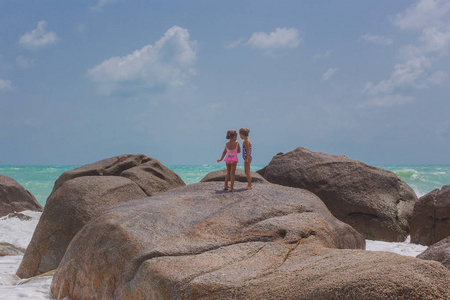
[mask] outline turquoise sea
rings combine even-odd
[[[80,166],[74,165],[66,165],[62,166],[54,165],[30,166],[16,165],[0,165],[0,174],[8,176],[14,179],[22,185],[33,194],[40,203],[44,205],[48,196],[52,190],[55,180],[64,172]],[[378,165],[377,167],[393,171],[397,176],[411,186],[419,197],[437,188],[441,188],[443,185],[450,184],[450,165]],[[168,167],[179,175],[183,179],[186,184],[198,183],[204,176],[210,172],[225,168],[223,164],[215,165],[172,165]],[[252,171],[256,171],[264,167],[264,165],[252,165]],[[243,168],[243,166],[238,166],[238,168]]]
[[[34,195],[40,204],[44,206],[48,197],[52,190],[55,181],[62,173],[81,166],[77,165],[38,165],[34,166],[16,165],[0,165],[0,174],[8,176],[15,180]],[[218,164],[216,165],[178,165],[166,166],[170,169],[177,173],[183,180],[187,184],[197,183],[210,172],[226,168],[224,164]],[[252,165],[250,170],[256,171],[264,167],[264,165]],[[243,169],[243,166],[238,166],[239,169]]]

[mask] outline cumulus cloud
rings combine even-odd
[[[392,94],[394,95],[389,95],[382,97],[377,97],[371,100],[371,104],[375,106],[382,107],[388,107],[406,104],[414,101],[414,98],[410,96],[405,96],[398,94]]]
[[[98,91],[103,94],[109,94],[115,92],[135,93],[144,92],[155,92],[164,93],[170,89],[182,86],[191,75],[196,74],[193,68],[196,58],[196,42],[190,40],[190,36],[187,29],[175,26],[167,31],[164,36],[152,45],[148,45],[125,56],[121,57],[113,57],[106,60],[91,69],[87,71],[87,76],[98,85]]]
[[[325,81],[331,78],[337,71],[337,69],[335,68],[329,68],[322,76],[322,80]]]
[[[254,32],[246,44],[254,48],[266,50],[277,49],[295,48],[299,46],[302,40],[297,29],[293,28],[276,28],[274,32],[269,33],[261,32]]]
[[[403,12],[398,14],[395,18],[394,22],[399,28],[404,29],[421,29],[425,27],[430,27],[446,25],[446,19],[448,20],[449,15],[450,11],[450,2],[447,0],[421,0]]]
[[[370,43],[377,45],[389,45],[393,44],[393,40],[384,36],[368,34],[365,34],[360,37],[360,41],[362,41]]]
[[[40,48],[50,44],[56,43],[58,39],[55,33],[50,31],[47,31],[46,26],[47,28],[47,21],[38,21],[37,28],[29,32],[25,33],[24,35],[19,38],[19,43],[29,48]]]
[[[6,80],[0,79],[0,91],[4,91],[11,90],[13,89],[12,84],[10,80]]]
[[[411,102],[409,97],[401,98],[398,92],[399,89],[412,88],[428,88],[432,85],[442,83],[448,75],[444,71],[434,70],[437,61],[447,54],[450,46],[450,3],[446,0],[421,0],[395,17],[394,24],[401,29],[413,31],[417,32],[418,36],[416,43],[404,46],[399,53],[402,58],[401,62],[395,64],[394,69],[388,79],[382,80],[375,84],[371,82],[367,82],[363,92],[376,96],[374,103],[386,103],[391,101],[397,105]]]

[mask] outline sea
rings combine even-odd
[[[30,279],[20,279],[15,275],[23,256],[6,256],[0,258],[0,299],[14,300],[19,299],[51,299],[49,292],[52,275],[40,276]],[[52,190],[55,180],[64,172],[80,166],[74,165],[48,165],[34,166],[12,165],[0,165],[0,174],[8,176],[14,179],[34,195],[39,203],[44,206],[48,197]],[[413,188],[418,197],[422,196],[433,190],[450,183],[450,165],[378,165],[378,167],[392,171],[401,179]],[[4,217],[0,218],[0,243],[9,243],[26,250],[41,215],[41,212],[24,211],[23,214],[30,216],[30,220],[22,221],[17,218],[10,218]],[[425,250],[426,246],[410,243],[408,238],[404,243],[397,243],[366,240],[366,251],[387,251],[407,256],[416,256]],[[168,167],[179,175],[187,185],[196,183],[209,173],[224,168],[223,163],[213,165],[173,165]],[[256,171],[264,167],[264,165],[252,165],[251,170]],[[243,169],[243,165],[237,167]]]

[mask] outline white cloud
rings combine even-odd
[[[97,4],[90,8],[94,11],[102,11],[103,7],[111,3],[117,2],[119,0],[98,0]]]
[[[393,40],[384,36],[367,34],[365,34],[360,37],[361,42],[362,41],[378,45],[389,45],[393,44]]]
[[[397,15],[394,21],[395,25],[404,30],[416,30],[418,34],[418,38],[416,43],[402,47],[400,54],[403,58],[402,62],[396,64],[393,71],[388,79],[382,80],[376,84],[368,82],[363,92],[377,96],[377,103],[389,103],[404,104],[412,101],[405,101],[410,98],[398,94],[398,89],[411,88],[428,88],[434,84],[439,84],[443,82],[447,76],[445,72],[433,70],[434,66],[441,58],[447,54],[450,46],[450,2],[447,0],[420,0],[405,11]]]
[[[88,71],[87,75],[93,82],[97,83],[99,92],[105,94],[109,94],[115,91],[137,93],[144,91],[149,92],[165,92],[172,88],[184,85],[187,79],[195,73],[193,66],[196,59],[196,42],[190,40],[188,30],[175,26],[167,31],[164,36],[153,45],[148,45],[125,56],[121,57],[113,57],[106,60]]]
[[[399,28],[404,29],[420,29],[426,27],[442,26],[449,19],[450,11],[450,2],[447,0],[421,0],[414,5],[403,12],[398,14],[395,19],[394,22]]]
[[[242,45],[243,44],[243,40],[242,38],[228,43],[225,46],[226,49],[231,49],[236,48]]]
[[[326,59],[330,57],[333,51],[331,50],[327,50],[326,52],[322,53],[315,54],[313,57],[313,59]]]
[[[12,84],[10,80],[6,80],[0,79],[0,91],[4,91],[11,90],[13,89]]]
[[[331,78],[337,71],[337,69],[335,68],[329,68],[322,76],[322,80],[325,81]]]
[[[30,67],[34,65],[35,61],[36,60],[32,59],[19,55],[16,59],[17,64],[22,68],[25,68],[23,69]]]
[[[268,34],[264,32],[257,32],[253,33],[249,40],[248,40],[246,44],[254,48],[268,50],[274,49],[278,49],[295,48],[299,46],[302,40],[297,29],[293,28],[276,28],[275,31]]]
[[[414,100],[414,98],[410,96],[405,96],[398,94],[392,94],[394,95],[389,95],[382,97],[378,97],[371,100],[371,104],[375,106],[382,107],[387,107],[401,105],[415,101]]]
[[[19,43],[29,48],[38,48],[43,47],[47,45],[55,43],[57,40],[57,35],[53,32],[49,32],[46,30],[47,22],[41,21],[37,23],[37,28],[31,31],[26,33],[20,37]]]
[[[442,83],[446,78],[447,80],[448,76],[445,72],[441,71],[438,71],[429,77],[429,82],[432,84],[437,84],[435,85]]]

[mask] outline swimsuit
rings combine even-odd
[[[231,163],[229,164],[236,162],[237,164],[238,160],[238,157],[237,152],[238,148],[238,144],[236,142],[236,145],[234,149],[232,150],[230,150],[226,147],[227,152],[226,155],[225,159],[224,159],[226,163]]]
[[[243,153],[243,155],[244,161],[247,156],[247,146],[246,148],[245,144],[244,142],[242,147]],[[252,159],[252,155],[251,154],[252,150],[252,146],[250,141],[248,141],[250,145],[249,144],[248,157],[250,159]]]

